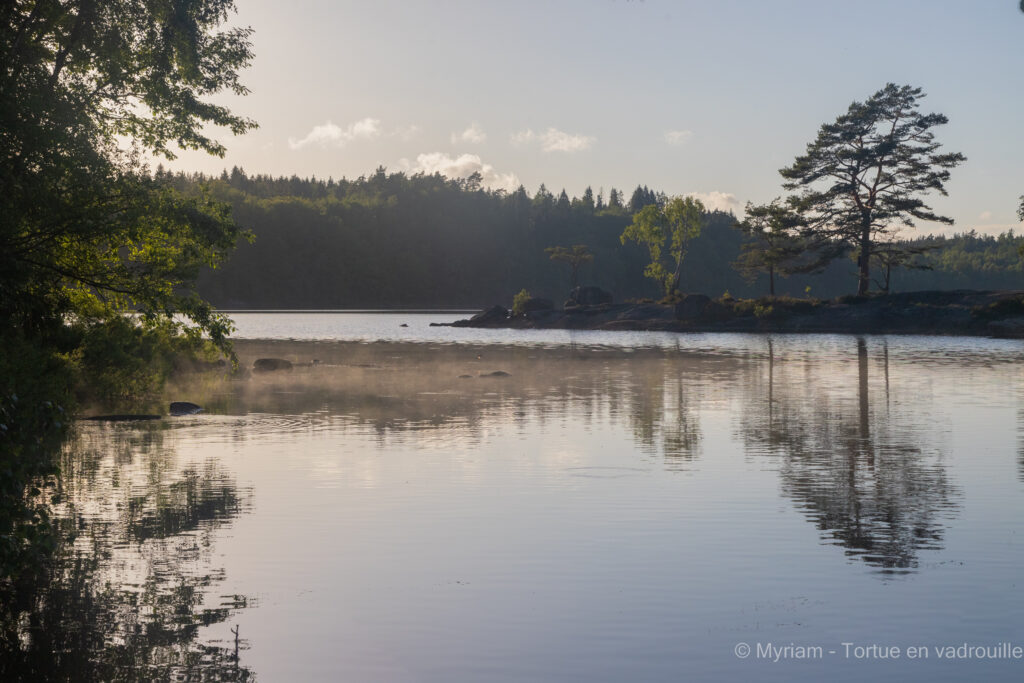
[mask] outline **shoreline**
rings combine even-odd
[[[623,331],[874,334],[914,334],[956,336],[981,336],[1024,340],[1024,290],[949,290],[913,292],[885,295],[849,296],[827,301],[781,297],[754,299],[711,298],[700,294],[689,294],[672,303],[650,302],[570,306],[562,309],[533,310],[513,316],[500,306],[493,306],[468,319],[431,325],[491,329],[555,329]]]

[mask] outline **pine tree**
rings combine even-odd
[[[808,145],[806,153],[797,157],[792,166],[780,170],[786,189],[800,191],[791,200],[807,229],[817,240],[842,243],[858,253],[858,295],[867,293],[870,283],[870,270],[877,243],[885,241],[899,226],[913,227],[915,220],[953,224],[952,218],[935,214],[921,197],[930,192],[946,195],[945,186],[951,170],[966,159],[961,153],[940,153],[931,128],[948,122],[947,117],[939,113],[923,114],[918,111],[919,100],[925,96],[921,89],[889,83],[864,102],[853,102],[846,113],[820,128],[817,138]]]

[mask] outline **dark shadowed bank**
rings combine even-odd
[[[1024,291],[993,291],[955,290],[914,292],[879,296],[848,296],[829,301],[787,298],[737,299],[730,297],[715,299],[699,294],[689,294],[672,303],[607,303],[584,305],[568,304],[561,310],[541,302],[526,306],[526,310],[513,314],[501,306],[494,306],[468,319],[450,323],[456,327],[666,331],[685,332],[791,332],[967,335],[1024,338]]]

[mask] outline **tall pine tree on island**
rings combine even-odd
[[[953,224],[952,218],[935,214],[922,198],[932,191],[946,196],[945,183],[949,180],[950,170],[967,159],[960,153],[942,153],[931,129],[948,122],[947,116],[937,113],[924,114],[918,111],[919,101],[925,96],[920,88],[890,83],[863,102],[854,102],[835,122],[822,125],[816,138],[790,167],[779,170],[785,181],[783,188],[799,192],[792,199],[792,205],[806,226],[806,234],[816,241],[827,240],[856,251],[858,261],[858,295],[867,294],[871,280],[871,265],[877,246],[901,227],[913,227],[917,220]]]

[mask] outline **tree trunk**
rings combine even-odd
[[[871,233],[870,230],[870,222],[866,221],[862,228],[862,233],[860,239],[860,252],[858,260],[859,270],[858,291],[858,295],[867,295],[870,284]]]
[[[671,297],[678,290],[680,278],[680,273],[677,271],[671,278],[666,280],[666,297]]]
[[[671,290],[667,292],[667,296],[671,297],[679,289],[679,285],[681,278],[681,271],[682,259],[681,257],[677,263],[676,269],[673,276]]]

